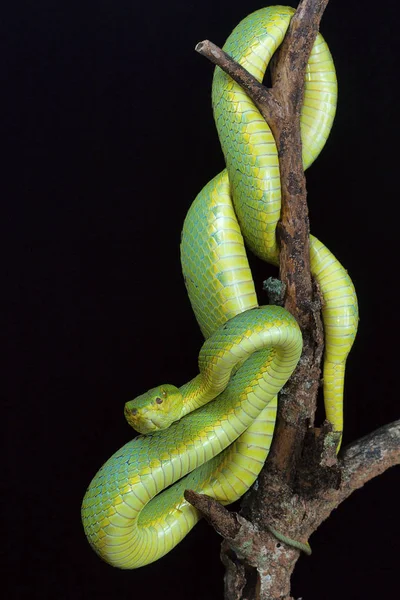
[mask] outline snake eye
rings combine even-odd
[[[155,400],[157,404],[162,404],[163,400],[163,399],[159,397],[158,396]]]

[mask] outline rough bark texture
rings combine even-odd
[[[199,509],[224,539],[221,550],[221,559],[226,568],[225,583],[225,600],[290,600],[290,578],[300,554],[299,550],[277,539],[271,529],[305,544],[309,537],[337,506],[359,487],[391,466],[400,463],[400,421],[386,426],[347,447],[338,460],[335,451],[338,439],[328,422],[318,429],[313,428],[323,346],[323,333],[320,315],[321,299],[310,275],[309,230],[306,185],[302,162],[300,127],[300,112],[303,100],[305,68],[328,0],[302,0],[290,24],[288,32],[272,67],[272,88],[267,89],[212,42],[206,41],[197,44],[196,50],[228,73],[251,97],[270,126],[275,138],[279,155],[282,193],[281,220],[278,233],[280,246],[280,277],[284,285],[277,290],[274,282],[267,282],[266,286],[281,297],[283,292],[283,305],[298,319],[303,335],[303,353],[296,371],[281,394],[273,444],[266,464],[256,484],[243,500],[240,514],[232,513],[212,499],[191,491],[186,491],[186,498]]]

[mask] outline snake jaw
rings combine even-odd
[[[142,434],[148,434],[169,427],[169,419],[165,424],[165,420],[160,419],[160,415],[157,415],[156,412],[146,408],[138,410],[133,408],[133,413],[125,408],[124,412],[126,420],[135,430]]]
[[[124,413],[126,419],[130,426],[140,433],[145,434],[160,430],[166,429],[174,422],[180,419],[182,415],[182,396],[178,388],[170,384],[166,384],[152,389],[130,401],[125,404]]]

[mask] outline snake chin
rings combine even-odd
[[[180,419],[182,415],[182,396],[178,389],[174,385],[166,384],[151,389],[145,393],[126,403],[124,410],[125,417],[129,424],[138,432],[144,434],[166,429],[174,422]]]
[[[129,424],[137,431],[142,434],[152,433],[156,431],[161,430],[168,428],[171,422],[170,418],[164,418],[164,415],[160,415],[150,410],[142,409],[133,417],[127,417]]]

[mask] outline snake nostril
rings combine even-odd
[[[131,410],[130,408],[130,414],[134,416],[137,414],[138,410],[136,408],[132,408]]]

